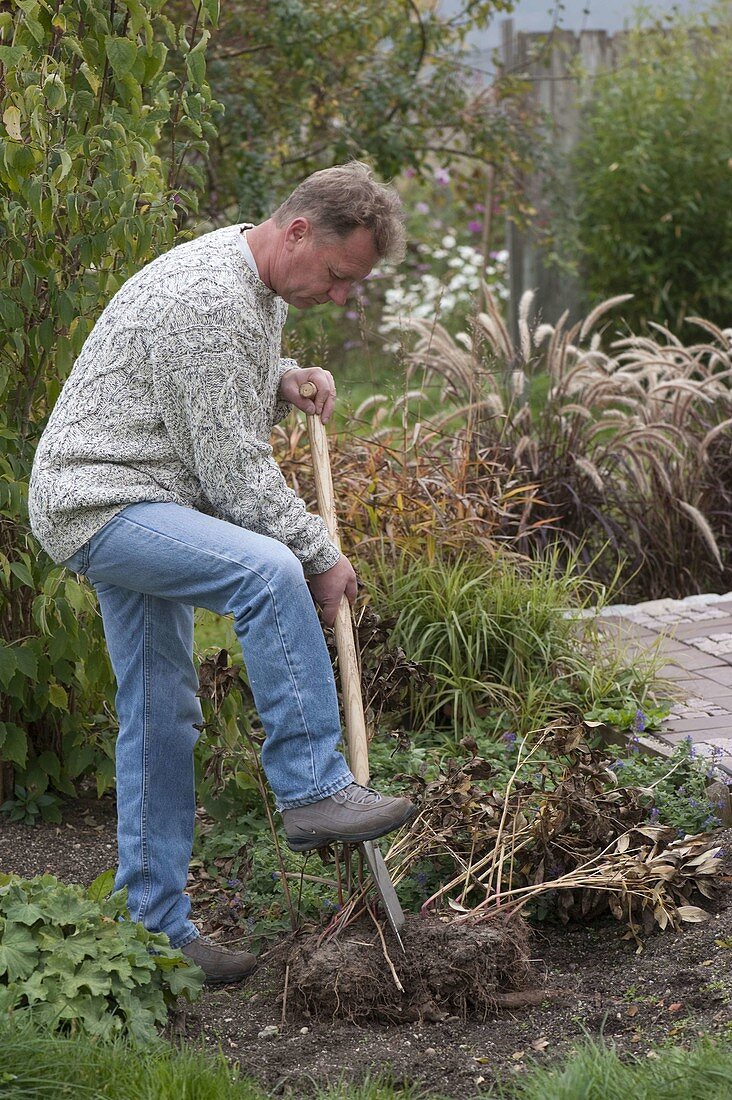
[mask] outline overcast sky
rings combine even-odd
[[[561,28],[577,32],[584,29],[615,31],[634,21],[634,14],[638,6],[635,0],[565,0],[559,5],[550,0],[518,0],[512,13],[498,13],[489,27],[473,36],[472,43],[476,52],[471,59],[478,67],[492,70],[491,52],[500,46],[500,23],[507,18],[512,18],[516,31],[543,33],[549,31],[556,21]],[[656,13],[667,13],[677,10],[687,13],[707,7],[703,0],[657,0],[651,6]],[[440,7],[445,14],[460,8],[459,0],[442,0]]]

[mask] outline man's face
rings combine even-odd
[[[277,278],[277,284],[272,289],[286,301],[300,310],[329,302],[344,305],[354,284],[367,276],[379,259],[370,230],[360,227],[343,238],[322,234],[306,218],[295,218],[286,229]]]

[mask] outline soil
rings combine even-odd
[[[423,1013],[411,1012],[409,1022],[356,1024],[328,1019],[321,1000],[317,1016],[307,1014],[312,1003],[297,990],[304,982],[289,968],[288,995],[283,1004],[284,958],[294,959],[291,942],[282,942],[263,956],[257,973],[243,985],[208,989],[196,1004],[179,1008],[169,1030],[187,1042],[221,1050],[275,1095],[306,1097],[320,1087],[346,1078],[352,1084],[368,1076],[386,1075],[396,1084],[419,1083],[431,1097],[471,1097],[486,1092],[495,1081],[523,1073],[531,1061],[546,1063],[567,1053],[586,1038],[606,1037],[622,1055],[642,1056],[663,1042],[682,1044],[703,1036],[732,1039],[732,878],[729,874],[732,829],[716,836],[727,852],[727,881],[707,923],[684,926],[684,931],[650,935],[641,954],[614,921],[564,927],[543,925],[532,928],[528,945],[532,969],[523,972],[520,990],[496,991],[491,1005],[485,997],[478,1018],[465,1020],[456,1002]],[[107,798],[74,804],[62,826],[44,824],[31,828],[0,819],[0,869],[28,877],[45,872],[86,884],[115,862],[114,800]],[[298,940],[301,963],[312,976],[313,948]],[[378,979],[384,989],[393,980],[385,962]],[[506,949],[499,935],[497,943],[482,946],[497,955]],[[491,960],[492,973],[500,975],[501,967]]]

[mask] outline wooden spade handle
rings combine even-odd
[[[350,768],[357,783],[367,786],[369,779],[368,743],[361,690],[359,669],[350,607],[347,597],[343,595],[334,625],[338,655]],[[335,501],[326,430],[318,415],[307,415],[307,425],[313,464],[319,512],[325,522],[332,542],[340,549],[340,543],[335,506]],[[318,392],[313,382],[305,382],[300,388],[300,396],[312,399]]]

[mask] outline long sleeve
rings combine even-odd
[[[217,515],[246,528],[275,538],[287,545],[301,561],[307,574],[317,574],[333,566],[340,555],[329,539],[325,524],[318,516],[308,513],[302,500],[287,486],[267,441],[277,409],[277,389],[282,372],[274,371],[271,379],[263,369],[262,345],[267,334],[223,323],[214,326],[192,317],[190,328],[157,345],[153,375],[160,414],[183,465],[194,475]]]

